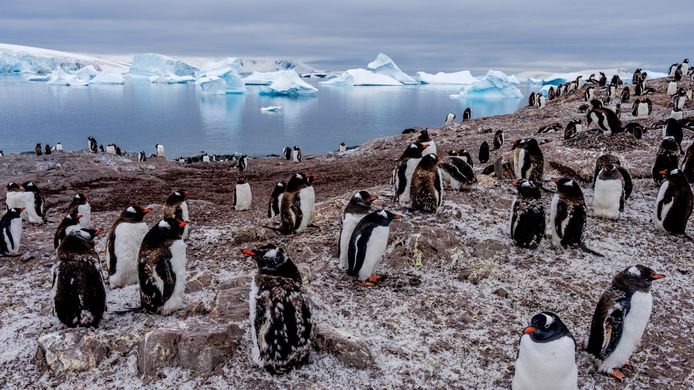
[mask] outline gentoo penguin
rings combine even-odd
[[[689,59],[687,58],[686,57],[680,65],[682,73],[685,75],[689,73]]]
[[[621,122],[617,115],[611,110],[605,107],[594,107],[587,113],[587,123],[589,127],[594,120],[605,135],[611,135],[623,131]]]
[[[537,185],[541,185],[544,172],[544,158],[538,142],[533,138],[528,139],[524,139],[520,147],[518,158],[518,165],[514,167],[517,179],[526,179],[535,182]]]
[[[439,164],[440,166],[440,172],[443,182],[447,184],[453,191],[459,191],[462,189],[469,189],[471,185],[477,182],[472,166],[467,163],[465,158],[457,156],[451,156],[445,161]]]
[[[624,196],[625,201],[629,199],[631,195],[633,188],[633,182],[631,176],[627,170],[623,168],[620,161],[618,157],[610,154],[605,154],[596,159],[596,160],[593,178],[592,187],[595,188],[596,182],[599,175],[603,169],[607,164],[611,164],[618,170],[620,175],[623,182]]]
[[[523,179],[512,183],[518,192],[512,203],[511,233],[511,237],[514,244],[520,247],[533,249],[537,247],[543,238],[545,231],[545,209],[541,199],[541,192],[534,182]]]
[[[586,81],[587,84],[591,84],[595,85],[599,84],[599,80],[597,79],[596,78],[594,73],[590,74],[588,79]]]
[[[557,97],[555,89],[553,86],[550,86],[549,90],[548,91],[548,100],[553,100]]]
[[[556,247],[562,247],[577,246],[587,252],[600,255],[584,247],[582,239],[586,221],[586,210],[584,197],[580,187],[575,181],[568,178],[552,179],[557,185],[557,191],[552,199],[550,217],[550,225],[553,245]]]
[[[669,117],[666,121],[662,131],[663,138],[670,136],[674,138],[677,143],[680,153],[680,154],[684,154],[681,144],[683,139],[683,129],[681,123],[677,120]]]
[[[105,151],[103,145],[99,145],[99,151],[103,153],[105,153]]]
[[[656,184],[661,184],[665,176],[662,172],[669,172],[674,169],[678,168],[679,163],[678,144],[674,137],[668,136],[663,138],[659,149],[657,153],[654,165],[652,168],[652,176]]]
[[[637,83],[641,80],[642,70],[641,68],[637,68],[634,72],[632,78],[632,84],[636,84]]]
[[[338,147],[338,151],[339,153],[343,153],[347,151],[347,147],[345,143],[343,141]]]
[[[294,146],[292,150],[291,156],[291,160],[295,162],[301,162],[302,160],[302,155],[301,150],[298,146]]]
[[[72,213],[72,209],[76,209],[81,216],[79,220],[79,223],[82,228],[91,228],[91,207],[86,196],[82,193],[78,193],[73,198],[68,208],[68,213]]]
[[[674,77],[674,81],[681,81],[683,76],[682,69],[680,65],[679,64],[675,70]]]
[[[690,183],[694,183],[694,143],[690,144],[685,153],[685,157],[682,164],[682,169],[687,179]]]
[[[106,294],[100,266],[100,260],[94,248],[94,237],[101,232],[97,230],[87,229],[83,230],[77,229],[66,236],[62,243],[57,249],[57,261],[52,270],[52,277],[53,307],[54,313],[63,324],[68,327],[98,327],[100,321],[106,308]]]
[[[46,144],[44,150],[44,154],[47,155],[51,155],[52,153],[52,152],[51,148],[49,144]]]
[[[474,162],[470,153],[464,148],[463,148],[458,152],[458,156],[461,158],[468,164],[472,167],[474,167]]]
[[[435,214],[442,203],[443,191],[442,178],[437,163],[443,159],[435,154],[429,154],[423,157],[415,169],[412,178],[410,190],[411,209]]]
[[[595,87],[592,86],[588,86],[585,91],[584,96],[585,101],[588,102],[594,99],[594,93]]]
[[[672,104],[673,108],[680,110],[683,110],[687,100],[688,100],[687,93],[684,88],[680,88],[677,92],[673,98]]]
[[[167,218],[154,225],[145,236],[140,247],[138,258],[138,274],[140,286],[141,307],[147,312],[167,315],[184,307],[183,300],[186,282],[186,266],[187,262],[186,245],[182,237],[187,222],[171,218]]]
[[[282,154],[286,160],[291,160],[292,156],[292,148],[288,146],[287,146],[283,148],[283,150]]]
[[[30,223],[35,224],[41,224],[46,222],[45,205],[42,193],[33,181],[29,181],[22,184],[22,187],[26,194],[27,204],[24,205],[26,214]]]
[[[445,125],[449,125],[453,123],[456,117],[457,116],[453,113],[448,113],[445,119]]]
[[[566,127],[564,133],[564,139],[570,139],[574,137],[580,132],[582,131],[582,124],[581,120],[575,120],[576,119],[569,121],[569,122]]]
[[[73,208],[70,213],[63,218],[56,231],[54,235],[54,249],[57,249],[63,239],[69,234],[73,231],[81,229],[79,222],[81,216],[78,212],[76,208]]]
[[[114,144],[108,144],[106,147],[106,153],[112,154],[116,154],[116,145]]]
[[[640,342],[644,331],[648,323],[652,309],[652,297],[650,291],[651,283],[666,276],[657,273],[651,269],[642,265],[634,265],[617,274],[612,281],[611,285],[602,295],[597,305],[592,319],[589,339],[586,351],[595,356],[598,361],[598,372],[609,374],[621,381],[625,379],[620,369],[628,360]]]
[[[272,192],[268,206],[268,218],[272,218],[276,215],[280,215],[280,208],[283,196],[286,186],[285,181],[277,183]]]
[[[163,209],[163,219],[174,218],[181,221],[190,222],[189,207],[187,201],[190,192],[179,189],[170,194],[165,201]],[[183,238],[187,238],[190,230],[190,225],[186,225],[184,229]]]
[[[164,157],[165,155],[165,149],[163,145],[161,144],[157,144],[155,145],[156,155],[158,157]]]
[[[22,220],[21,215],[24,210],[21,208],[8,208],[5,214],[0,219],[0,256],[13,256],[19,254],[22,232]]]
[[[462,121],[467,121],[471,120],[471,109],[472,108],[468,107],[464,110],[463,117]]]
[[[436,154],[437,150],[436,145],[429,132],[426,128],[421,131],[416,141],[422,144],[428,146],[422,150],[422,156],[429,154]]]
[[[202,156],[202,162],[205,163],[210,163],[210,158],[209,154],[205,153],[203,153]]]
[[[281,225],[278,230],[283,234],[301,233],[307,228],[311,221],[315,206],[315,193],[312,184],[315,178],[311,173],[297,173],[291,177],[287,184],[285,191],[282,197],[280,211],[281,221]]]
[[[394,188],[395,197],[395,201],[401,203],[406,204],[410,202],[410,191],[412,176],[423,155],[425,150],[429,148],[429,146],[419,142],[408,145],[400,158],[394,171],[393,170],[392,180]]]
[[[611,80],[611,84],[618,86],[622,85],[623,83],[623,82],[619,76],[620,75],[614,74]]]
[[[651,99],[647,98],[643,100],[637,99],[635,100],[632,106],[632,115],[636,117],[644,118],[649,116],[652,110],[652,104]]]
[[[58,142],[55,146],[55,151],[58,152],[62,152],[63,150],[63,148],[61,142]]]
[[[251,350],[254,363],[272,373],[284,373],[307,363],[310,354],[313,329],[310,302],[303,289],[301,273],[283,248],[271,244],[255,249],[242,251],[242,253],[253,258],[257,265],[258,271],[251,281],[251,290],[249,296],[251,334],[252,340]]]
[[[371,213],[364,217],[356,226],[350,238],[348,252],[348,274],[355,277],[366,285],[373,286],[383,277],[373,274],[379,264],[385,251],[387,245],[389,233],[389,226],[392,221],[401,219],[402,217],[387,210],[380,210]]]
[[[557,98],[561,97],[562,93],[562,85],[559,85],[555,90],[555,98]]]
[[[98,149],[97,144],[97,142],[95,138],[91,136],[89,136],[88,139],[88,150],[93,153],[97,153]]]
[[[143,162],[147,161],[147,157],[145,152],[144,151],[140,151],[138,154],[138,160],[139,162]]]
[[[42,156],[43,154],[43,149],[41,144],[39,143],[37,143],[35,147],[35,152],[36,156]]]
[[[561,129],[561,124],[557,122],[556,122],[540,127],[537,132],[539,134],[544,134],[552,132],[555,132]]]
[[[0,148],[0,157],[4,157],[4,154],[2,150]]]
[[[676,95],[678,90],[678,83],[675,81],[671,81],[670,83],[669,81],[666,91],[667,95],[672,96]]]
[[[235,187],[234,192],[234,198],[233,207],[235,211],[240,211],[249,210],[251,206],[252,202],[252,196],[251,189],[250,185],[245,178],[239,178]]]
[[[111,288],[120,288],[138,282],[137,263],[138,265],[138,255],[142,241],[148,230],[147,224],[143,221],[146,214],[152,211],[149,209],[144,209],[138,206],[133,206],[126,208],[112,226],[106,245],[106,259],[109,269],[109,281]]]
[[[600,76],[599,80],[599,84],[602,88],[603,87],[607,85],[607,78],[604,72],[599,72]]]
[[[536,390],[541,389],[564,390],[577,390],[576,342],[571,333],[557,315],[551,312],[541,312],[532,317],[529,327],[525,328],[520,339],[520,345],[515,365],[515,372],[512,384],[512,390]]]
[[[625,87],[622,92],[621,97],[621,99],[620,99],[622,103],[627,103],[630,99],[630,89],[629,87]]]
[[[239,158],[238,169],[241,172],[245,172],[248,168],[248,156],[244,154]]]
[[[615,84],[610,84],[608,87],[607,91],[607,95],[608,99],[607,100],[608,102],[612,100],[612,99],[616,97],[617,85]]]
[[[645,131],[643,127],[637,122],[631,122],[624,126],[624,131],[630,133],[634,136],[635,139],[641,139]]]
[[[537,100],[537,107],[540,108],[544,108],[546,104],[546,99],[545,97],[542,93],[538,93]]]
[[[693,203],[693,194],[688,181],[683,171],[679,169],[674,169],[668,172],[662,170],[661,173],[666,178],[661,186],[657,198],[655,212],[655,223],[657,228],[665,231],[671,234],[682,235],[686,235],[686,225],[692,213]]]
[[[493,148],[494,150],[499,149],[503,146],[504,142],[504,135],[503,130],[499,129],[495,133],[493,141]]]
[[[595,189],[593,201],[593,208],[596,216],[614,219],[619,219],[620,213],[624,211],[624,205],[626,197],[624,187],[624,182],[620,170],[617,169],[617,166],[611,163],[605,163],[602,167],[595,182]]]
[[[533,92],[529,95],[528,100],[528,107],[536,107],[538,94],[534,92]]]
[[[371,212],[372,202],[379,199],[375,196],[366,191],[362,190],[355,193],[345,208],[342,215],[342,225],[339,238],[338,247],[338,255],[342,269],[345,270],[348,268],[348,248],[352,233],[359,222],[367,215]]]
[[[521,179],[523,175],[519,172],[522,166],[522,161],[524,160],[525,152],[524,146],[526,139],[519,139],[511,142],[513,155],[513,165],[512,167],[514,171],[514,175],[517,179]]]
[[[478,157],[480,163],[487,163],[489,160],[489,146],[487,142],[483,141],[480,146]]]

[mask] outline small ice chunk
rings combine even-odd
[[[282,109],[284,107],[282,106],[268,106],[266,107],[261,107],[261,112],[276,112]]]
[[[262,95],[302,96],[305,95],[315,95],[318,91],[316,88],[302,80],[294,69],[289,70],[274,72],[276,74],[269,85],[262,87],[260,93]]]

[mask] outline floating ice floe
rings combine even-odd
[[[451,98],[521,98],[523,95],[517,86],[519,82],[515,76],[508,76],[501,71],[489,70],[483,79],[481,79],[468,86],[464,86],[457,94],[451,95]]]
[[[240,94],[248,92],[238,72],[240,65],[240,61],[236,58],[230,57],[222,60],[209,62],[203,65],[197,75],[197,82],[200,86],[203,92],[207,94]]]
[[[400,69],[393,61],[390,57],[383,53],[379,53],[374,61],[370,62],[367,66],[369,70],[376,74],[387,76],[396,80],[405,85],[415,85],[419,83],[414,79],[400,70]]]
[[[266,107],[261,107],[261,112],[276,112],[282,109],[284,107],[282,106],[268,106]]]
[[[182,83],[193,83],[196,79],[196,68],[179,60],[164,55],[152,53],[145,53],[143,54],[137,54],[134,58],[131,66],[126,76],[134,78],[145,78],[154,83],[163,83],[167,84]]]
[[[435,74],[431,74],[424,72],[417,72],[415,77],[419,82],[420,84],[445,85],[469,85],[479,80],[472,76],[469,71],[460,71],[451,73],[439,72]]]
[[[291,69],[291,70],[272,72],[273,74],[272,78],[269,84],[263,86],[260,91],[261,95],[297,96],[315,95],[318,91],[316,88],[302,80],[295,70]]]
[[[397,65],[387,55],[380,53],[375,60],[367,65],[368,69],[361,68],[348,70],[340,74],[337,77],[318,83],[322,85],[345,86],[391,86],[412,85],[419,84],[416,80],[401,71]]]

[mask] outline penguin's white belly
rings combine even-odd
[[[35,196],[33,192],[8,192],[7,195],[6,203],[9,208],[25,208],[25,210],[21,213],[22,219],[27,220],[31,223],[41,223],[43,222],[42,218],[38,216],[34,200]]]
[[[25,192],[6,192],[6,204],[8,208],[20,208],[25,207],[28,202],[28,195],[32,195]],[[32,197],[33,198],[33,194]]]
[[[603,180],[597,179],[595,185],[595,191],[593,205],[595,215],[608,218],[617,219],[620,217],[620,202],[622,194],[622,184],[621,180]]]
[[[672,110],[671,113],[670,118],[677,119],[675,120],[679,120],[683,119],[683,113],[681,110],[679,111]]]
[[[630,311],[627,314],[624,320],[622,336],[615,350],[600,364],[599,372],[610,373],[613,368],[621,368],[628,360],[636,348],[640,343],[643,333],[648,323],[652,309],[652,298],[651,294],[637,291],[632,295]]]
[[[246,210],[250,209],[252,202],[252,198],[251,189],[249,183],[244,184],[236,186],[236,191],[235,195],[236,197],[236,201],[235,210],[239,211]]]
[[[356,226],[367,214],[346,214],[343,218],[342,229],[340,237],[340,265],[345,271],[348,267],[348,253],[349,243],[353,232]]]
[[[655,215],[655,219],[654,220],[657,228],[664,231],[663,223],[669,211],[672,206],[673,202],[665,203],[662,206],[660,216],[658,214],[658,206],[664,198],[669,186],[669,181],[664,181],[660,188],[657,198],[656,202],[656,206],[654,211]]]
[[[550,342],[542,343],[533,342],[529,335],[522,335],[519,354],[515,364],[515,373],[512,384],[512,390],[570,390],[577,389],[577,367],[575,361],[575,343],[570,337],[564,337]]]
[[[81,228],[83,228],[87,229],[91,227],[90,214],[91,216],[91,208],[89,204],[87,203],[88,204],[80,205],[78,207],[78,213],[82,216],[79,221],[79,224]]]
[[[9,254],[14,255],[18,254],[19,252],[21,242],[22,230],[22,222],[21,218],[14,218],[10,223],[10,233],[12,237],[12,241],[10,241],[6,231],[3,230],[3,237],[7,245]]]
[[[180,205],[182,220],[185,221],[190,221],[189,215],[189,211],[187,203],[187,201],[183,201]]]
[[[258,340],[256,331],[255,326],[255,319],[257,302],[258,292],[258,288],[256,282],[256,277],[254,274],[251,284],[251,290],[249,294],[249,307],[250,313],[249,317],[250,323],[250,331],[252,339],[251,348],[252,359],[255,364],[262,366],[262,363],[260,357],[260,352],[258,344]]]
[[[300,209],[302,213],[302,218],[299,226],[296,230],[297,233],[301,233],[307,228],[310,223],[312,219],[315,205],[315,193],[312,187],[308,187],[300,190],[299,194],[300,202]]]
[[[421,160],[420,158],[411,158],[407,160],[407,164],[405,172],[405,179],[406,181],[403,193],[399,195],[396,199],[399,203],[408,204],[410,201],[410,192],[412,177],[415,170],[417,166]],[[427,151],[430,147],[424,150]]]
[[[514,169],[517,181],[523,178],[523,174],[522,169],[525,159],[525,149],[521,149],[518,153],[517,164],[514,165]]]
[[[669,82],[667,89],[667,94],[671,96],[675,95],[677,92],[677,82],[672,81],[674,82]]]
[[[170,260],[173,271],[176,277],[176,279],[173,292],[171,296],[164,304],[161,310],[161,314],[166,315],[183,308],[184,304],[184,295],[186,283],[186,267],[187,263],[186,248],[186,243],[182,240],[177,240],[171,245],[170,249],[172,256]]]
[[[677,99],[677,107],[680,111],[681,110],[683,109],[687,99],[685,98],[687,97],[679,97],[681,98]]]
[[[649,113],[648,112],[648,104],[646,103],[641,103],[638,105],[637,116],[640,117],[648,117]]]
[[[538,100],[539,104],[539,108],[543,108],[545,105],[545,99],[543,95],[541,95]]]
[[[428,145],[428,147],[422,151],[422,156],[424,156],[430,154],[437,154],[437,150],[435,142],[432,140],[433,141],[423,142],[421,143],[424,145]]]
[[[138,265],[139,251],[142,241],[148,230],[146,223],[141,222],[139,223],[120,223],[116,228],[115,234],[114,251],[117,260],[116,267],[116,272],[110,276],[110,284],[111,288],[122,287],[129,285],[139,283],[138,272]],[[110,265],[110,257],[107,250],[107,261]]]
[[[202,161],[205,163],[209,163],[210,162],[210,158],[209,155],[205,155],[202,157]]]
[[[550,217],[550,226],[552,238],[553,245],[557,247],[561,247],[561,239],[557,233],[556,228],[556,220],[557,210],[559,199],[559,195],[555,195],[552,199]],[[561,222],[560,231],[564,231],[569,219],[568,216]]]
[[[358,279],[362,281],[365,280],[371,276],[381,260],[386,248],[389,234],[389,227],[378,226],[373,229],[366,246],[366,250],[363,263],[358,274]]]
[[[299,162],[298,151],[292,149],[291,156],[292,161],[297,162]]]
[[[587,93],[586,93],[588,102],[594,98],[594,91],[591,87],[591,89],[588,89]]]
[[[451,176],[446,169],[440,169],[440,176],[441,178],[443,183],[447,183],[451,189],[455,191],[459,191],[462,185],[462,183]]]
[[[107,150],[106,148],[107,153],[114,154],[116,153],[116,150],[114,145],[107,145]]]
[[[164,147],[163,145],[157,145],[157,156],[160,157],[164,157],[165,154]]]

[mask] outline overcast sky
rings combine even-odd
[[[3,2],[0,8],[0,42],[42,47],[73,52],[103,54],[132,54],[140,52],[156,52],[176,56],[195,56],[288,57],[306,61],[318,68],[335,70],[364,66],[381,51],[390,55],[404,71],[448,71],[466,69],[480,71],[491,67],[511,71],[535,69],[565,70],[595,67],[639,66],[664,71],[666,66],[687,56],[694,56],[694,0],[642,1],[587,0],[581,1],[553,0],[445,0],[413,1],[343,0],[338,2],[291,0],[137,0],[101,0],[90,2],[74,0],[23,0]]]

